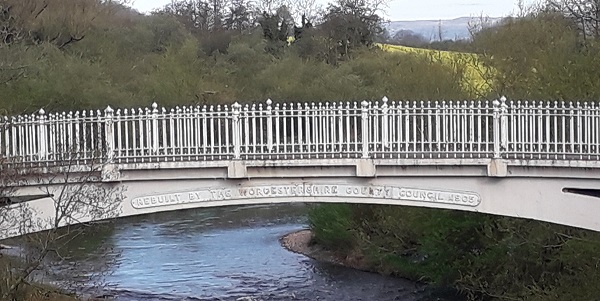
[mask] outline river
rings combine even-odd
[[[385,300],[427,300],[422,286],[405,280],[364,272],[320,262],[289,251],[281,246],[279,239],[284,235],[307,227],[306,204],[215,208],[172,212],[120,219],[100,231],[80,237],[69,246],[71,260],[55,266],[59,277],[55,279],[56,284],[72,287],[85,294],[110,296],[119,301],[182,300]]]

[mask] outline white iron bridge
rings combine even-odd
[[[600,106],[593,102],[535,101],[507,101],[504,97],[497,100],[465,101],[390,101],[386,98],[373,102],[274,103],[269,99],[264,103],[188,106],[166,109],[154,104],[148,108],[45,113],[43,109],[34,114],[0,118],[0,156],[2,170],[30,170],[46,178],[7,184],[15,189],[7,198],[11,200],[28,200],[5,207],[11,210],[25,204],[33,208],[40,219],[49,219],[56,210],[56,190],[90,181],[68,179],[64,174],[94,174],[93,182],[103,187],[126,187],[117,217],[199,207],[284,202],[336,202],[384,204],[452,209],[535,219],[600,231],[600,113]],[[51,226],[37,226],[17,231],[6,226],[2,238],[45,229]],[[84,214],[76,222],[98,219]],[[60,177],[48,177],[62,173]]]

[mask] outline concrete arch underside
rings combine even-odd
[[[308,171],[295,170],[289,167],[259,167],[244,178],[226,177],[227,169],[198,167],[186,168],[121,168],[118,180],[98,183],[107,187],[126,187],[117,217],[122,217],[168,211],[205,207],[298,202],[324,202],[376,204],[451,209],[538,220],[593,230],[600,231],[600,199],[598,195],[600,184],[596,169],[584,168],[576,169],[572,168],[509,166],[506,177],[494,177],[486,175],[487,165],[460,166],[398,166],[378,167],[375,176],[359,177],[352,166],[322,167]],[[35,219],[42,221],[51,220],[54,213],[54,204],[52,199],[46,197],[22,203],[33,209]],[[19,230],[6,225],[0,227],[0,238],[6,238],[50,228],[50,224],[37,223],[37,226]],[[39,185],[19,187],[17,195],[39,195]],[[21,205],[12,205],[14,210]],[[84,216],[79,221],[86,221]]]

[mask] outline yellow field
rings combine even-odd
[[[392,52],[400,52],[429,58],[433,61],[453,68],[456,70],[461,70],[463,74],[463,80],[460,86],[474,98],[486,97],[491,90],[490,81],[493,70],[484,65],[477,54],[445,51],[417,48],[386,44],[377,44],[381,49]]]

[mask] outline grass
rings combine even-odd
[[[24,283],[13,296],[13,300],[26,301],[78,301],[79,299],[60,290],[54,287],[43,284],[30,283]],[[17,258],[0,254],[0,299],[4,295],[15,280],[16,276],[11,271],[16,268],[17,270],[21,264]]]

